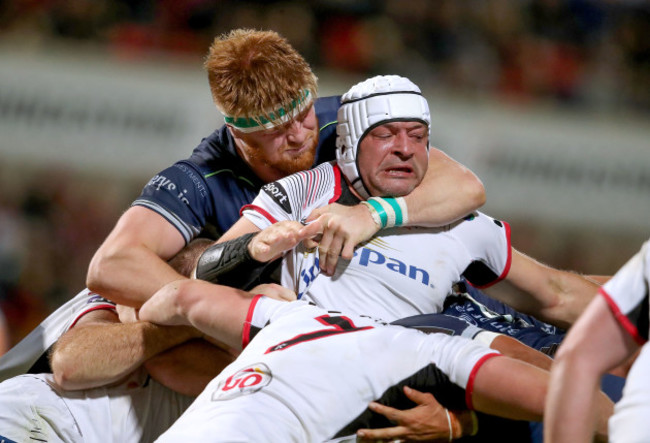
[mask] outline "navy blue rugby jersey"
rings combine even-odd
[[[223,233],[239,219],[239,211],[242,206],[250,203],[257,195],[263,183],[237,154],[234,141],[230,133],[225,125],[202,140],[189,158],[178,162],[155,175],[145,186],[140,196],[133,202],[132,206],[144,206],[160,214],[179,230],[187,243],[207,227],[213,227],[217,233]],[[340,105],[340,95],[316,99],[315,106],[320,132],[315,165],[335,159],[336,122],[338,109]]]

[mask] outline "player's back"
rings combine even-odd
[[[388,390],[435,363],[448,373],[453,381],[464,387],[478,359],[490,351],[468,340],[442,335],[430,336],[412,329],[386,325],[368,317],[330,312],[305,302],[280,302],[262,297],[258,300],[251,322],[252,328],[270,323],[258,332],[236,361],[224,370],[221,375],[212,381],[188,411],[170,430],[161,441],[171,441],[190,432],[202,441],[229,441],[225,435],[246,433],[250,441],[323,441],[336,436],[342,429],[350,429],[350,424],[366,410],[369,402],[380,398]],[[257,413],[271,416],[268,429],[260,422],[247,426]],[[211,433],[209,429],[220,429],[219,433]]]

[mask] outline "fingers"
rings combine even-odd
[[[369,409],[374,412],[380,414],[384,416],[390,420],[398,423],[401,419],[402,414],[403,416],[403,411],[382,404],[377,402],[370,402],[369,405]]]
[[[315,220],[324,214],[337,214],[345,212],[347,207],[337,203],[333,203],[326,206],[314,209],[306,220],[308,222]]]
[[[323,214],[327,212],[327,206],[323,207],[317,208],[316,209],[311,212],[311,213],[305,221],[309,223],[317,219]]]
[[[304,226],[298,222],[292,221],[283,221],[268,227],[253,237],[249,246],[249,250],[251,257],[260,262],[268,262],[278,257],[288,250],[291,249],[299,243],[299,232]]]
[[[332,275],[334,274],[345,236],[345,234],[340,231],[338,220],[331,218],[327,221],[322,238],[319,244],[319,260],[321,271],[326,275]]]
[[[397,426],[395,427],[384,428],[368,429],[359,429],[356,434],[360,439],[365,440],[391,440],[400,439],[406,436],[408,432],[408,428],[401,426]]]
[[[327,222],[327,217],[319,217],[319,218],[309,223],[305,226],[300,229],[297,234],[299,238],[303,241],[308,239],[312,239],[322,234],[325,226]]]
[[[407,397],[414,402],[419,405],[428,404],[439,404],[441,409],[443,407],[439,403],[431,393],[424,393],[411,388],[407,386],[404,387],[404,392]]]

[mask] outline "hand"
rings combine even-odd
[[[139,313],[140,320],[163,325],[174,326],[183,325],[190,326],[191,324],[187,318],[182,313],[177,303],[179,295],[183,290],[192,289],[192,285],[200,287],[207,283],[199,280],[192,280],[182,279],[167,284],[160,289],[148,300],[141,307]]]
[[[253,237],[248,246],[249,252],[252,258],[260,262],[268,262],[281,256],[284,252],[293,248],[300,242],[317,234],[317,226],[307,228],[299,222],[286,220],[276,223],[266,228]]]
[[[335,203],[324,207],[315,209],[308,217],[307,222],[316,221],[323,226],[322,237],[318,245],[319,251],[319,260],[321,271],[327,275],[333,275],[340,255],[347,260],[352,260],[355,247],[361,243],[370,239],[378,232],[380,227],[374,222],[369,209],[366,205],[360,204],[353,206],[345,206]]]
[[[248,292],[255,295],[260,294],[264,295],[271,298],[284,301],[293,301],[297,299],[295,292],[291,290],[280,285],[273,283],[268,284],[261,284],[256,286]]]
[[[404,386],[404,394],[418,405],[414,408],[403,411],[373,402],[368,406],[372,411],[383,415],[398,425],[394,427],[374,429],[361,429],[357,431],[357,436],[363,440],[395,440],[420,441],[449,441],[449,424],[446,417],[445,408],[441,406],[432,394],[420,392]]]
[[[128,306],[117,304],[116,309],[120,322],[124,324],[133,323],[139,321],[138,314],[139,309]]]

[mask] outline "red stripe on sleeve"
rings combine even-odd
[[[632,337],[638,345],[644,345],[646,341],[640,334],[637,327],[634,325],[624,313],[622,313],[619,307],[609,294],[608,294],[602,286],[599,290],[600,295],[604,297],[605,300],[613,314],[615,318],[620,324]]]
[[[92,306],[92,307],[84,311],[77,316],[69,327],[68,330],[73,328],[80,319],[84,316],[93,311],[98,310],[108,310],[113,311],[117,316],[115,305],[109,304],[102,304],[100,305]]]
[[[341,185],[341,173],[340,169],[337,164],[334,164],[333,168],[335,180],[334,194],[333,196],[329,201],[330,204],[337,201],[340,197],[342,192]]]
[[[242,336],[242,349],[244,349],[249,343],[251,339],[250,334],[251,324],[255,307],[260,298],[264,295],[258,294],[251,301],[243,327]]]
[[[499,353],[492,353],[484,356],[476,363],[470,374],[468,382],[466,388],[466,401],[467,407],[471,410],[473,410],[472,398],[472,394],[474,389],[474,384],[476,375],[478,371],[486,361],[494,357],[503,356]]]
[[[243,215],[244,210],[251,210],[255,211],[259,213],[263,216],[269,221],[273,224],[277,223],[277,220],[270,214],[267,211],[260,207],[255,205],[249,204],[248,205],[244,205],[240,210],[240,216]]]

